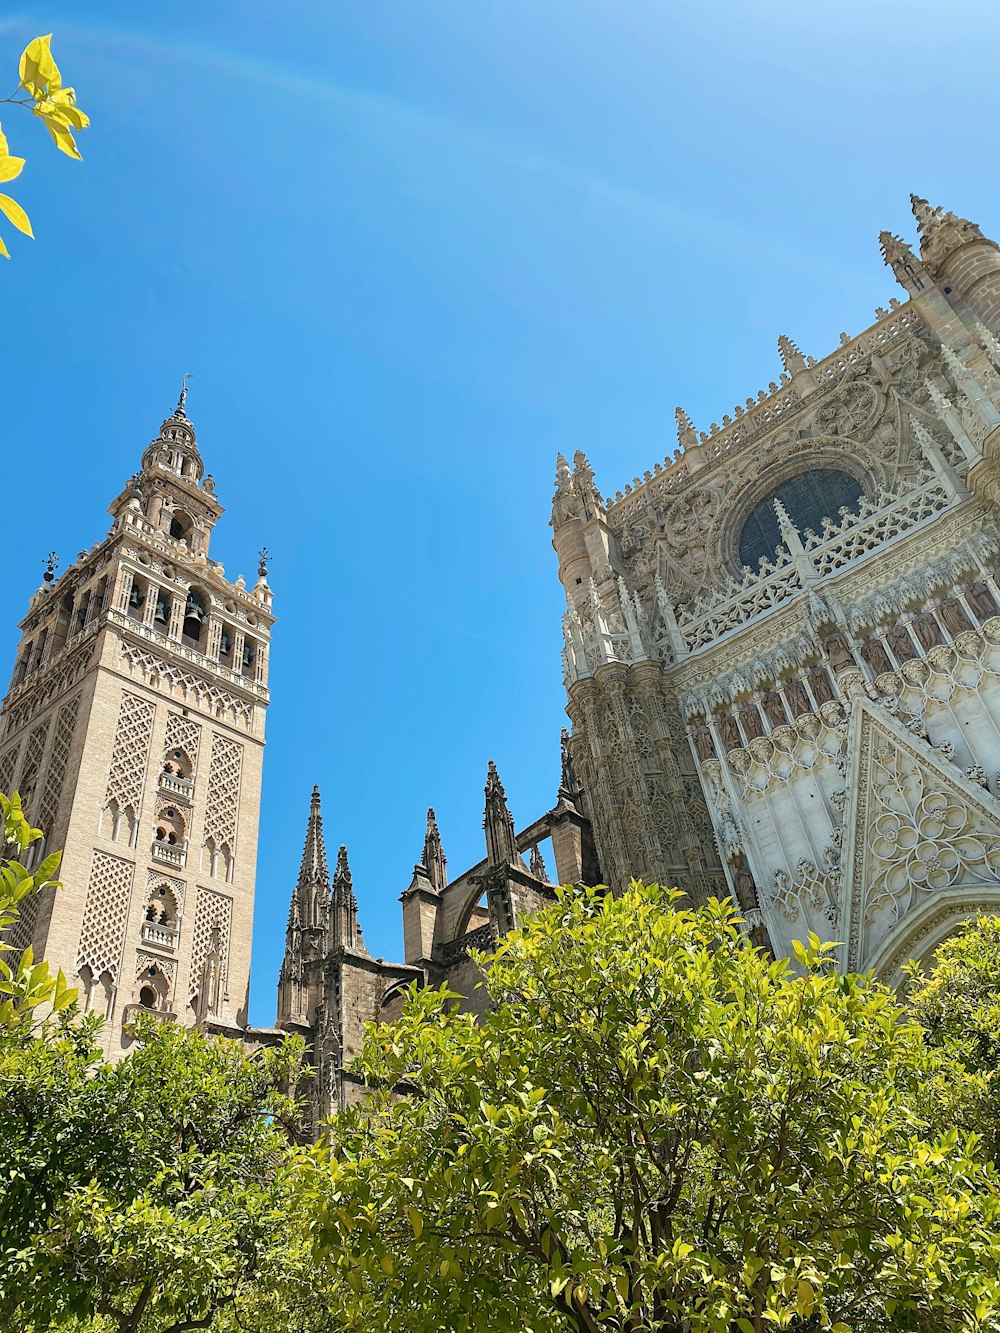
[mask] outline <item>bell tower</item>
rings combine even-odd
[[[80,987],[81,1005],[106,1017],[103,1042],[112,1057],[129,1046],[129,1017],[136,1008],[221,1030],[245,1027],[247,1006],[272,601],[263,550],[255,586],[230,582],[209,554],[210,535],[222,512],[187,415],[185,386],[175,409],[143,454],[140,469],[111,504],[112,529],[56,579],[54,556],[28,608],[11,684],[0,712],[0,791],[20,791],[28,817],[45,832],[47,846],[64,848],[61,890],[38,899],[17,923],[11,943],[48,959]]]

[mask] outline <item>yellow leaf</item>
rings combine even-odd
[[[14,199],[7,195],[0,193],[0,209],[17,228],[25,234],[33,238],[33,234],[30,222],[27,215],[23,209]]]
[[[25,159],[9,155],[0,154],[0,182],[6,182],[15,178],[19,175],[23,167]]]
[[[8,258],[10,257],[9,252],[2,238],[0,238],[0,255]]]
[[[416,1240],[421,1236],[423,1227],[422,1218],[418,1210],[410,1207],[407,1211],[408,1218]]]
[[[52,34],[37,37],[25,48],[20,60],[20,72],[21,84],[32,96],[36,96],[47,87],[51,89],[58,89],[61,85],[61,76],[52,56],[50,46]]]
[[[815,1303],[815,1293],[811,1283],[804,1279],[800,1279],[797,1286],[796,1305],[797,1312],[800,1316],[807,1317],[812,1314]]]
[[[78,160],[82,160],[82,156],[77,148],[72,133],[62,125],[50,118],[42,117],[45,124],[56,145],[61,151]]]

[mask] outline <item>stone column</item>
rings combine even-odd
[[[179,642],[182,635],[183,620],[186,603],[186,598],[176,593],[170,593],[171,603],[170,618],[168,628],[168,637],[175,642]]]
[[[144,627],[151,629],[153,628],[157,604],[157,600],[160,589],[155,585],[151,583],[147,587],[146,600],[143,607],[142,623]]]
[[[112,605],[123,614],[127,614],[129,599],[133,584],[133,576],[131,571],[123,567],[119,567],[116,579],[115,591],[112,600]],[[75,618],[76,609],[74,604],[73,618]],[[71,618],[71,628],[73,622]]]
[[[221,644],[222,624],[219,618],[213,614],[209,616],[208,622],[207,641],[204,651],[211,660],[218,662]]]

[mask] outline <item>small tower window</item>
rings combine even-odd
[[[169,624],[170,616],[170,608],[166,594],[158,590],[156,598],[156,607],[154,615],[154,624],[161,626],[165,626]]]
[[[193,519],[185,512],[181,510],[175,510],[171,518],[169,529],[169,534],[173,539],[189,542],[194,528]]]
[[[172,927],[176,925],[178,913],[177,902],[173,893],[165,884],[161,884],[153,889],[147,902],[146,919],[149,923]]]
[[[170,984],[167,977],[159,966],[154,965],[147,968],[137,979],[136,983],[138,990],[136,997],[138,1004],[151,1011],[166,1012],[169,1008],[169,998]]]

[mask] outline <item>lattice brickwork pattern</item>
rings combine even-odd
[[[0,792],[8,796],[11,794],[19,750],[19,744],[15,742],[0,758]]]
[[[127,923],[133,876],[133,865],[129,862],[100,851],[95,851],[78,952],[78,968],[88,964],[96,978],[107,970],[113,982],[117,981]]]
[[[118,723],[111,761],[106,801],[116,800],[121,811],[131,807],[138,816],[147,768],[152,726],[155,709],[154,703],[125,692],[122,697]]]
[[[154,653],[124,640],[121,645],[122,659],[133,677],[137,677],[156,690],[174,695],[220,717],[228,718],[248,731],[252,730],[254,709],[251,703],[195,674],[161,658]]]
[[[177,749],[183,750],[190,760],[192,765],[196,767],[202,727],[198,723],[179,714],[170,712],[168,716],[164,750],[168,754]]]
[[[212,740],[210,772],[205,822],[205,840],[213,839],[217,848],[228,846],[231,854],[235,851],[237,819],[243,751],[243,746],[216,733]]]
[[[25,788],[37,789],[37,778],[47,739],[51,718],[48,718],[36,725],[30,733],[21,767],[18,783],[22,796],[25,797]],[[34,807],[34,797],[29,794],[26,798],[26,806]]]
[[[192,1001],[199,992],[206,960],[212,946],[212,932],[218,928],[220,966],[223,985],[227,974],[232,910],[232,899],[215,891],[199,887],[197,891],[189,987],[189,997]]]
[[[44,789],[37,817],[39,826],[48,837],[54,826],[58,812],[72,741],[80,706],[80,696],[78,695],[62,706],[58,714]]]
[[[8,966],[14,967],[20,954],[33,940],[35,926],[40,903],[39,895],[35,894],[23,900],[18,909],[18,917],[5,935],[5,942],[9,945],[11,950],[16,951],[13,956],[9,953],[5,953],[4,960]]]

